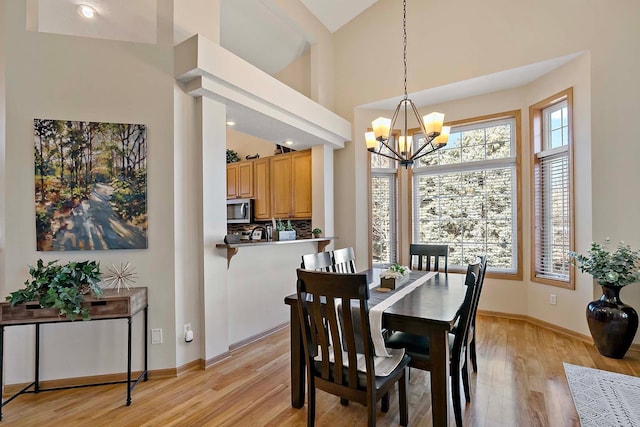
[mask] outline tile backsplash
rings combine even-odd
[[[297,238],[312,238],[311,230],[312,230],[311,220],[291,220],[291,224],[296,231]],[[257,222],[250,224],[227,224],[227,234],[240,233],[244,231],[252,231],[255,227],[260,226],[264,226],[271,223],[271,221],[267,221],[263,222]]]

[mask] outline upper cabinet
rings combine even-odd
[[[312,199],[311,150],[305,150],[252,160],[227,164],[227,198],[254,198],[254,219],[259,220],[268,220],[272,218],[293,219],[312,219]]]
[[[254,195],[253,161],[242,161],[240,162],[227,164],[227,199],[240,198],[252,198]]]
[[[292,213],[294,218],[312,218],[312,174],[311,151],[295,152],[291,155],[292,161],[292,175],[293,179],[292,198]]]
[[[274,218],[310,219],[312,215],[311,190],[311,150],[306,150],[271,157],[271,213]]]
[[[271,219],[271,198],[270,167],[270,157],[254,160],[253,162],[254,184],[254,218],[257,220],[267,220]]]

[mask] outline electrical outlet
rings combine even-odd
[[[152,329],[151,332],[151,344],[160,344],[163,342],[162,335],[162,329],[158,328],[160,329]]]
[[[557,295],[555,294],[550,294],[549,303],[552,305],[556,305],[557,303]]]
[[[184,324],[184,338],[185,342],[192,342],[193,340],[193,333],[190,322],[186,324]]]

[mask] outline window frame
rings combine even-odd
[[[515,246],[514,251],[515,270],[509,271],[497,271],[492,269],[489,261],[487,272],[487,277],[508,280],[522,280],[523,275],[522,248],[522,184],[521,161],[521,110],[514,110],[449,122],[444,124],[452,127],[451,133],[455,132],[456,126],[458,128],[503,120],[513,120],[514,124],[513,133],[514,137],[512,154],[509,158],[514,160],[508,163],[515,168],[515,184],[512,188],[512,197],[514,201],[513,213]],[[414,242],[416,234],[413,226],[415,222],[414,195],[416,191],[415,186],[415,177],[420,175],[419,173],[422,168],[415,168],[414,172],[411,177],[411,195],[410,199],[411,223],[410,233],[411,241]],[[484,170],[495,169],[496,165],[507,164],[501,160],[490,159],[482,161],[485,166]],[[427,166],[426,168],[453,172],[454,167],[448,166],[439,166]],[[458,165],[457,171],[474,170],[472,161],[466,165]],[[464,266],[450,266],[449,270],[453,272],[464,272]]]
[[[568,168],[568,202],[569,244],[568,251],[575,251],[575,189],[573,157],[574,144],[573,139],[573,88],[571,87],[529,106],[531,149],[531,253],[530,279],[532,282],[573,290],[575,289],[575,268],[569,266],[568,280],[558,279],[548,276],[538,276],[537,261],[541,256],[540,239],[540,224],[536,215],[536,209],[538,197],[536,182],[536,172],[539,167],[541,160],[565,151],[565,148],[544,148],[545,110],[566,101],[568,122],[568,139],[566,147]],[[538,156],[541,152],[545,156]]]

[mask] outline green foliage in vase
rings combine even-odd
[[[87,308],[83,307],[84,295],[89,292],[96,297],[100,297],[103,293],[98,284],[101,278],[99,263],[94,261],[72,262],[62,265],[58,264],[58,260],[49,262],[45,265],[43,261],[39,259],[36,266],[29,266],[30,280],[25,281],[25,288],[13,292],[6,298],[12,306],[33,301],[38,301],[41,307],[58,309],[61,316],[65,316],[71,320],[75,320],[79,315],[85,320],[89,320],[89,312]]]
[[[604,244],[592,242],[590,249],[586,255],[581,254],[574,252],[569,253],[572,264],[576,265],[581,271],[591,274],[601,285],[622,287],[632,283],[640,281],[640,251],[632,250],[630,246],[620,241],[615,251],[611,252],[607,247],[611,240],[606,239]]]
[[[294,229],[292,225],[290,220],[289,220],[285,223],[281,220],[283,219],[278,219],[276,222],[276,230],[279,231],[293,231]]]
[[[319,228],[315,228],[312,230],[312,234],[314,235],[318,235],[322,233],[322,230]]]
[[[389,270],[393,272],[398,272],[402,274],[403,274],[406,272],[407,268],[397,263],[395,263],[389,267]]]

